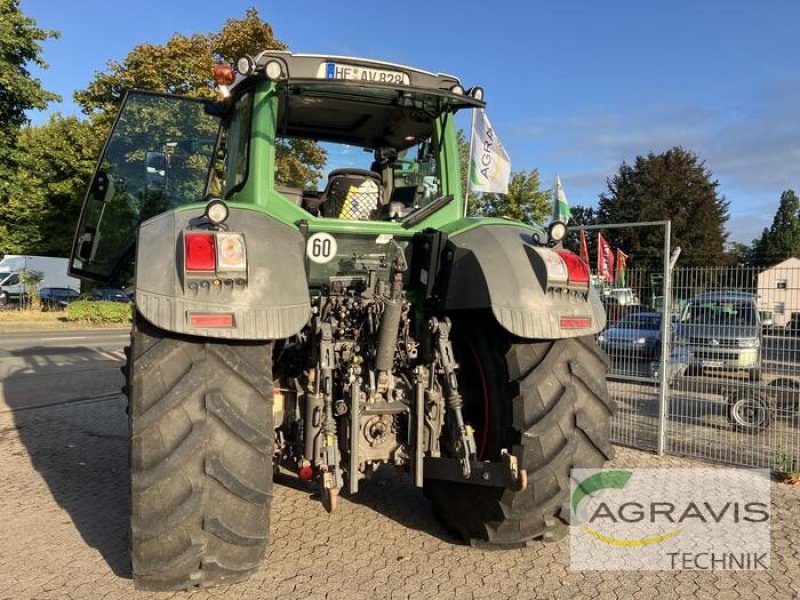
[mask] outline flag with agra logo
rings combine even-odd
[[[508,193],[511,171],[511,163],[508,155],[491,125],[483,109],[477,109],[473,111],[470,162],[468,185],[468,192],[479,192]]]

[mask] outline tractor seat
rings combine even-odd
[[[320,209],[322,216],[348,220],[373,220],[376,216],[378,208],[382,203],[383,193],[380,175],[372,171],[361,169],[336,169],[329,174],[327,185],[320,198]]]

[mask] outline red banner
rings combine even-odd
[[[611,247],[608,241],[603,237],[601,233],[598,233],[598,244],[597,267],[598,275],[609,283],[613,283],[614,275],[614,255]]]
[[[585,230],[581,229],[580,232],[580,258],[588,265],[590,265],[590,261],[588,247],[586,238],[586,234]]]

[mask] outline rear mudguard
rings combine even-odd
[[[451,235],[443,253],[438,294],[446,310],[489,308],[500,325],[509,332],[520,337],[535,339],[558,339],[598,333],[605,327],[606,315],[599,296],[592,286],[548,285],[545,262],[535,249],[542,247],[534,243],[531,230],[513,225],[489,224]],[[580,328],[576,323],[587,325]]]
[[[245,240],[248,266],[245,285],[214,285],[215,274],[208,275],[208,285],[192,292],[184,283],[183,232],[202,216],[204,209],[171,211],[144,222],[139,231],[137,248],[135,298],[138,311],[152,324],[168,331],[205,337],[251,340],[283,339],[298,333],[311,317],[307,279],[304,266],[304,239],[297,230],[259,212],[231,207],[230,215],[225,224],[230,232],[242,232]],[[233,315],[233,327],[191,327],[189,315],[193,313]]]

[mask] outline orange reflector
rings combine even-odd
[[[233,327],[234,323],[234,316],[230,313],[193,313],[189,315],[189,321],[191,326],[197,328],[218,328]]]
[[[215,66],[213,76],[217,85],[224,86],[229,86],[234,83],[236,76],[233,68],[229,65],[220,64]]]
[[[590,328],[592,324],[592,320],[591,317],[560,317],[560,328],[565,329]]]

